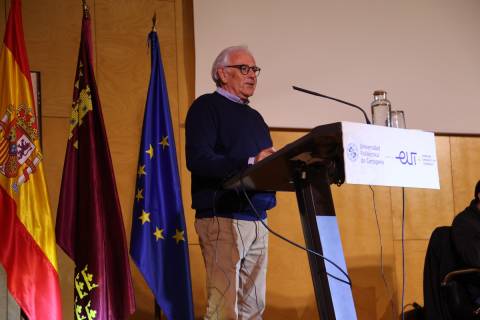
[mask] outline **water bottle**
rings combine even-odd
[[[390,101],[386,98],[387,93],[382,90],[377,90],[373,92],[374,98],[373,102],[371,104],[372,118],[374,126],[375,125],[391,127],[391,105]]]

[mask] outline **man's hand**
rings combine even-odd
[[[256,163],[260,161],[269,156],[275,152],[276,152],[275,148],[271,147],[270,148],[264,149],[259,152],[255,157],[254,159],[254,163]]]

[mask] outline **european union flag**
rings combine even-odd
[[[153,30],[149,35],[149,41],[151,48],[151,73],[148,94],[145,109],[137,175],[136,190],[133,213],[130,253],[152,291],[160,307],[169,320],[184,320],[194,319],[187,238],[186,232],[174,138],[167,92],[157,35]]]

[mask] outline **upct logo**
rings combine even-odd
[[[416,157],[417,153],[415,152],[400,151],[398,155],[398,156],[394,157],[397,159],[404,165],[416,165]]]
[[[349,159],[354,162],[355,161],[358,159],[359,155],[359,153],[357,145],[353,143],[349,143],[347,146],[347,155],[348,159]]]

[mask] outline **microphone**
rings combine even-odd
[[[317,96],[333,100],[347,105],[355,108],[359,110],[364,114],[365,120],[367,124],[371,124],[371,123],[366,113],[363,108],[360,107],[349,102],[332,97],[325,95],[312,91],[295,86],[292,86],[293,89],[299,91],[316,96]]]

